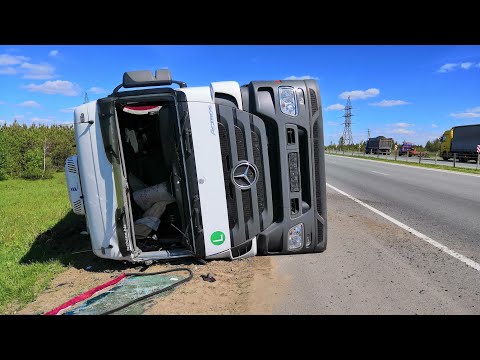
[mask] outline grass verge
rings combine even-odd
[[[367,157],[354,155],[350,155],[334,153],[325,153],[329,155],[348,157],[355,158],[364,159],[378,161],[405,165],[412,166],[437,169],[445,170],[453,172],[457,172],[475,174],[480,175],[480,169],[478,170],[471,168],[464,168],[456,167],[454,168],[450,166],[430,164],[414,162],[414,160],[408,162],[404,161],[397,161],[389,159],[385,159],[372,157]]]
[[[77,233],[83,219],[71,213],[64,173],[55,173],[52,179],[35,181],[19,179],[0,181],[0,314],[13,313],[27,303],[35,299],[38,293],[45,289],[54,276],[64,270],[70,260],[62,255],[62,248],[57,246],[60,239],[54,239],[52,229],[60,229],[73,231]],[[55,231],[58,236],[64,239],[66,233]],[[85,246],[89,243],[79,242],[78,246]]]

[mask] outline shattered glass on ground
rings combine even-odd
[[[75,308],[67,310],[63,315],[97,315],[116,308],[133,300],[159,290],[175,283],[183,279],[181,276],[166,274],[159,274],[157,275],[127,277],[111,289],[85,301],[79,305],[75,305]],[[171,289],[131,305],[113,314],[120,315],[138,315],[143,314],[146,305],[158,296],[166,296],[175,289]]]

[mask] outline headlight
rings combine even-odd
[[[295,91],[293,87],[279,87],[280,108],[283,113],[292,116],[297,116],[297,100]]]
[[[299,223],[291,228],[288,233],[288,249],[289,251],[293,251],[301,249],[303,246],[304,229],[304,225],[303,223]]]

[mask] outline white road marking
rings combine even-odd
[[[340,155],[330,154],[325,153],[325,155],[333,157],[348,159],[352,159],[356,160],[374,162],[378,164],[385,164],[394,166],[398,166],[407,167],[411,169],[417,169],[424,170],[441,172],[458,175],[471,176],[476,177],[480,177],[480,175],[468,173],[452,171],[450,170],[437,169],[425,167],[408,165],[406,164],[400,164],[389,162],[382,162],[374,160],[369,159],[365,159],[357,157],[348,157]]]
[[[371,172],[383,175],[387,176],[390,175],[382,172],[374,171],[372,170]]]
[[[377,209],[361,201],[339,189],[327,183],[326,185],[332,189],[379,215],[403,229],[408,231],[414,235],[430,244],[451,256],[457,259],[476,270],[480,272],[480,264],[454,251],[425,235],[403,223],[397,220]]]

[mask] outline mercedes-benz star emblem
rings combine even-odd
[[[247,190],[251,188],[256,182],[258,178],[258,170],[255,164],[251,163],[247,161],[241,161],[232,169],[231,174],[231,180],[235,186],[243,190]]]

